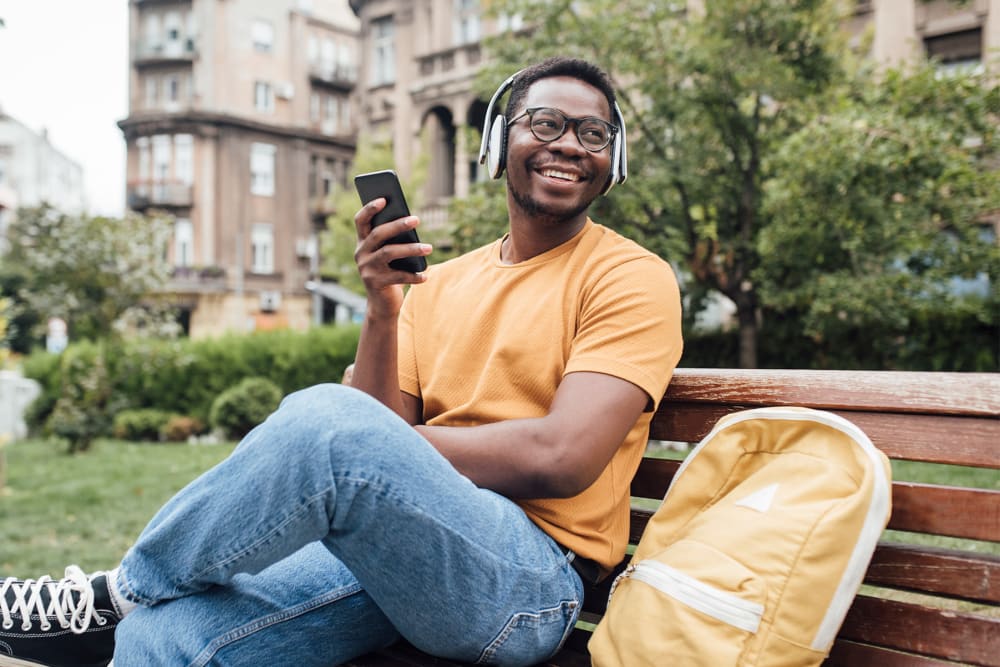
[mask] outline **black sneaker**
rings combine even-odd
[[[47,576],[34,580],[5,579],[0,586],[0,667],[105,667],[113,657],[115,628],[121,617],[111,599],[105,572],[88,577],[77,566],[68,566],[63,580],[54,581]]]

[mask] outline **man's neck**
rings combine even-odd
[[[509,220],[509,233],[501,246],[500,257],[503,264],[514,264],[526,261],[544,253],[568,241],[577,235],[586,225],[588,218],[586,211],[571,219],[555,220],[545,220],[515,214],[512,208]]]

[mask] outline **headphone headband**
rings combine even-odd
[[[501,112],[493,119],[494,110],[500,97],[510,89],[517,78],[524,70],[519,70],[504,81],[491,97],[486,111],[479,157],[479,164],[486,164],[491,178],[496,179],[502,175],[505,167],[508,130],[506,119]],[[612,144],[612,165],[608,182],[602,193],[606,195],[615,184],[624,183],[627,177],[627,140],[624,119],[618,104],[614,101],[612,111],[619,126]]]

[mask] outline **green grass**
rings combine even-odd
[[[6,485],[0,491],[0,576],[36,577],[45,574],[61,577],[66,564],[77,564],[87,571],[114,567],[148,521],[162,504],[192,479],[227,456],[234,445],[195,446],[180,444],[138,444],[107,440],[98,441],[90,452],[69,456],[62,444],[44,440],[27,440],[5,446],[2,451],[6,458]]]

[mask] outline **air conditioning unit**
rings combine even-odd
[[[281,99],[290,100],[294,94],[294,85],[290,82],[276,83],[275,90],[276,96]]]
[[[314,238],[296,239],[296,254],[299,259],[312,259],[317,253],[316,242]]]
[[[264,290],[260,292],[260,300],[259,307],[261,312],[269,313],[278,311],[281,304],[281,292],[276,290]]]

